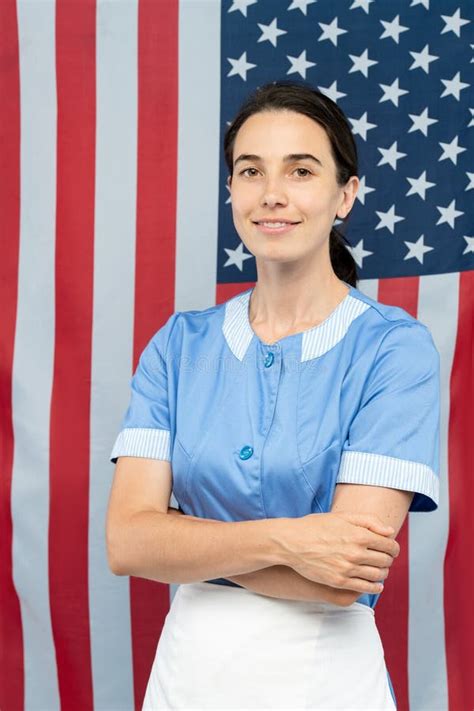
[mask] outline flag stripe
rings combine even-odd
[[[474,498],[473,463],[474,403],[474,380],[473,365],[474,343],[474,271],[460,274],[458,327],[451,379],[451,403],[449,425],[449,473],[450,527],[445,560],[445,619],[447,660],[449,684],[449,709],[472,709],[474,701],[474,680],[468,670],[474,659],[474,621],[471,609],[474,592],[474,575],[472,563],[472,542],[474,538],[474,518],[472,510]]]
[[[398,708],[408,708],[408,680],[407,676],[408,654],[409,601],[408,596],[408,553],[409,517],[407,517],[397,537],[400,548],[400,554],[390,573],[390,581],[378,602],[376,611],[379,630],[384,646],[388,669],[395,692]],[[394,279],[380,279],[377,298],[379,302],[402,307],[416,319],[418,304],[419,278],[415,277]]]
[[[447,451],[447,436],[450,398],[449,383],[456,332],[456,322],[458,310],[458,273],[423,276],[420,283],[418,319],[429,328],[440,355],[440,386],[442,394],[440,420],[440,489],[438,509],[428,515],[409,514],[409,643],[408,673],[410,709],[448,708],[443,599],[443,575],[444,555],[449,525],[449,509]]]
[[[94,294],[92,336],[91,440],[90,467],[89,565],[90,615],[91,645],[94,705],[98,709],[132,709],[134,704],[130,618],[129,578],[113,575],[108,567],[105,536],[106,510],[114,467],[103,454],[109,452],[127,405],[132,363],[135,255],[137,118],[137,40],[138,2],[112,3],[108,0],[100,0],[97,5],[96,29],[97,43],[97,114],[96,147],[94,275]]]
[[[138,83],[137,212],[133,368],[137,364],[139,356],[149,339],[174,311],[177,165],[178,39],[178,0],[158,4],[152,0],[140,0],[138,16]],[[169,585],[132,577],[130,581],[134,690],[135,708],[141,707],[157,643],[169,605]]]
[[[177,219],[176,234],[177,255],[176,268],[176,308],[180,310],[206,308],[215,304],[216,292],[218,204],[219,195],[220,113],[220,4],[203,0],[181,0],[179,7],[179,114]],[[196,52],[196,38],[202,39]],[[203,78],[206,88],[203,96]]]
[[[16,5],[14,0],[6,0],[0,4],[0,24],[3,34],[0,44],[0,94],[2,98],[0,112],[0,184],[0,213],[2,217],[2,230],[8,241],[4,242],[0,264],[0,302],[2,306],[2,326],[0,333],[0,430],[3,439],[0,448],[0,588],[1,594],[0,619],[0,709],[22,708],[24,694],[23,671],[23,635],[20,605],[13,581],[12,540],[13,536],[11,502],[14,437],[12,410],[12,377],[17,299],[17,288],[19,249],[20,187],[19,161],[20,149],[20,96],[18,31]]]
[[[58,110],[55,292],[56,296],[54,369],[51,414],[50,520],[49,535],[51,616],[56,650],[61,707],[73,710],[93,708],[90,650],[88,548],[91,349],[92,313],[95,140],[95,70],[95,0],[87,0],[78,4],[59,0],[56,4],[56,62]]]
[[[12,496],[12,509],[14,525],[13,553],[15,586],[20,596],[24,639],[24,708],[59,709],[59,694],[56,667],[56,653],[51,625],[48,570],[49,470],[49,437],[54,348],[54,304],[55,222],[56,200],[56,127],[55,18],[54,5],[19,1],[17,5],[20,55],[21,125],[21,221],[18,296],[13,387],[13,403],[15,451]]]

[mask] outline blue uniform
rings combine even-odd
[[[148,342],[131,381],[131,399],[110,457],[113,462],[121,455],[171,460],[173,475],[173,494],[186,515],[230,521],[278,517],[296,517],[330,511],[337,482],[374,485],[416,492],[409,511],[435,511],[439,493],[439,355],[428,328],[399,307],[381,304],[351,286],[347,295],[321,324],[268,345],[254,333],[249,320],[250,288],[222,304],[206,309],[174,313]],[[362,594],[357,601],[374,608],[379,595]]]

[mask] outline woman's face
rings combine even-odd
[[[266,111],[250,116],[238,131],[234,144],[233,161],[233,176],[229,181],[234,225],[241,239],[249,251],[257,257],[286,261],[298,260],[326,247],[335,216],[342,218],[349,213],[355,198],[359,182],[356,176],[351,177],[345,186],[338,186],[336,179],[336,167],[326,132],[319,124],[304,115],[291,111]]]

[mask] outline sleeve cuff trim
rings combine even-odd
[[[439,478],[430,467],[421,463],[378,454],[345,450],[342,455],[336,483],[351,483],[373,485],[405,490],[423,494],[431,499],[437,506],[439,502]]]
[[[114,464],[119,456],[129,456],[149,458],[171,461],[170,450],[170,431],[161,429],[149,428],[124,428],[118,435],[109,458]]]

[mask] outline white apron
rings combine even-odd
[[[179,585],[162,629],[145,695],[143,711],[166,709],[206,710],[211,709],[283,709],[353,710],[373,711],[396,709],[389,684],[383,649],[372,608],[357,602],[348,607],[340,607],[329,603],[278,599],[258,594],[241,587],[200,582]]]

